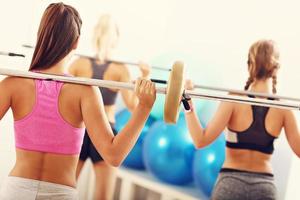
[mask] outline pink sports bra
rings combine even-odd
[[[35,104],[32,111],[22,119],[14,122],[15,140],[16,147],[21,149],[42,152],[72,155],[79,154],[83,140],[84,132],[85,128],[76,128],[74,127],[64,120],[59,111],[58,102],[60,91],[63,85],[61,82],[44,80],[35,80],[36,92],[36,97]]]

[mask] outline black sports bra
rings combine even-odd
[[[112,62],[107,62],[103,64],[98,64],[95,59],[90,59],[92,66],[93,73],[92,78],[97,79],[103,79],[104,74],[111,63]],[[104,105],[114,105],[116,100],[117,94],[118,93],[107,88],[103,88],[99,87],[100,91],[102,95]]]
[[[253,121],[250,126],[250,127],[245,130],[240,132],[232,130],[228,128],[228,130],[226,134],[226,146],[230,148],[239,149],[246,149],[258,151],[267,154],[272,154],[274,150],[274,146],[273,144],[276,137],[275,137],[268,133],[265,127],[265,122],[266,116],[269,110],[269,107],[256,106],[252,105]]]

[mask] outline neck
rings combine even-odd
[[[61,61],[47,69],[43,70],[43,72],[53,74],[59,74],[59,75],[63,74],[67,72],[67,68],[70,56],[70,54],[68,55],[61,60]]]
[[[272,82],[271,78],[267,78],[269,79],[261,80],[256,80],[251,84],[250,91],[257,92],[268,93],[272,93]]]
[[[96,55],[99,60],[99,61],[103,62],[107,60],[110,60],[111,59],[112,49],[107,49],[104,51],[103,51],[99,49],[96,54]]]

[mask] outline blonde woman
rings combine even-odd
[[[104,15],[99,18],[94,30],[93,41],[92,40],[95,53],[95,58],[81,57],[73,62],[70,67],[70,73],[75,76],[93,78],[107,80],[126,82],[132,81],[128,70],[125,65],[118,63],[114,63],[107,61],[110,59],[114,49],[117,45],[119,38],[119,31],[116,23],[110,15]],[[96,150],[89,137],[88,133],[86,132],[80,155],[80,158],[77,169],[77,179],[80,174],[82,168],[87,158],[90,158],[92,162],[96,177],[94,198],[99,200],[112,199],[112,191],[114,184],[115,177],[114,176],[114,169],[105,162],[100,154]],[[99,88],[102,94],[105,111],[115,135],[117,130],[114,129],[115,117],[115,103],[117,95],[120,92],[126,107],[131,111],[136,107],[138,100],[134,92],[127,90],[121,90],[121,91],[103,88]],[[142,63],[138,66],[141,72],[141,77],[147,78],[150,72],[148,65]]]
[[[196,147],[201,148],[206,146],[213,142],[227,126],[226,139],[226,157],[214,189],[212,196],[212,200],[238,200],[242,199],[257,200],[273,200],[277,199],[277,193],[270,161],[274,150],[273,143],[279,136],[283,127],[290,146],[296,155],[300,156],[300,138],[299,131],[295,117],[291,111],[274,108],[255,106],[226,102],[222,102],[220,105],[213,118],[208,124],[206,128],[202,127],[196,114],[193,109],[185,114],[189,131]],[[277,73],[280,66],[279,61],[279,53],[274,41],[268,40],[259,40],[250,47],[248,57],[248,68],[249,76],[244,89],[255,92],[276,93]],[[192,88],[190,81],[187,88]],[[190,100],[191,107],[193,106]]]
[[[118,135],[114,136],[106,116],[99,89],[89,86],[65,83],[57,81],[33,79],[14,77],[8,77],[0,82],[0,121],[9,109],[13,111],[16,154],[16,162],[9,175],[1,185],[0,200],[43,200],[47,199],[56,200],[78,200],[75,175],[85,128],[88,130],[90,138],[94,142],[96,150],[100,152],[108,164],[118,166],[134,146],[141,131],[149,115],[155,99],[155,85],[148,80],[139,79],[136,84],[136,94],[140,100],[134,111],[131,118]],[[71,6],[61,3],[53,3],[48,6],[42,17],[38,31],[36,45],[29,70],[38,72],[63,76],[70,58],[77,46],[80,37],[82,20],[76,9]]]

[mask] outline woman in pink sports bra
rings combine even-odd
[[[43,199],[79,199],[75,188],[76,182],[76,169],[85,126],[96,148],[101,154],[106,162],[114,166],[119,166],[134,145],[148,117],[156,97],[155,86],[153,82],[143,79],[138,79],[135,90],[139,103],[133,112],[130,120],[117,136],[114,136],[109,123],[106,117],[103,104],[99,104],[102,100],[99,89],[95,87],[63,83],[55,81],[37,80],[13,77],[9,77],[0,82],[0,120],[4,116],[8,109],[13,109],[16,151],[16,163],[0,190],[0,199],[11,200],[20,199],[24,200]],[[78,13],[73,7],[60,3],[49,4],[42,17],[37,37],[37,42],[30,67],[30,71],[59,75],[63,75],[72,52],[77,47],[81,25],[81,19]]]

